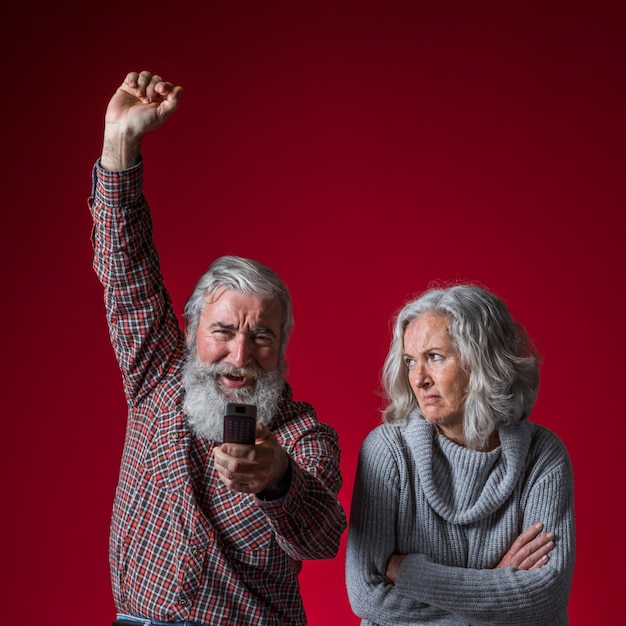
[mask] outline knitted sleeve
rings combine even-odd
[[[397,457],[401,444],[394,437],[394,429],[377,429],[370,434],[361,447],[352,500],[346,558],[346,584],[353,612],[364,619],[364,624],[372,624],[402,626],[419,623],[440,624],[456,624],[456,620],[445,610],[403,594],[385,578],[386,565],[389,558],[396,549],[397,510],[401,504],[399,496],[403,462]]]

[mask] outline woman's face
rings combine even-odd
[[[455,349],[447,329],[450,321],[448,316],[426,313],[415,319],[406,327],[404,337],[404,361],[407,368],[409,382],[420,409],[429,422],[436,424],[444,435],[451,439],[458,441],[462,436],[465,399],[469,380],[469,376],[461,366],[460,356]]]

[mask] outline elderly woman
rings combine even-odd
[[[444,289],[432,289],[403,307],[396,319],[392,343],[384,366],[383,381],[388,401],[383,423],[369,434],[361,448],[352,504],[346,566],[347,585],[351,606],[364,625],[455,624],[568,625],[567,607],[573,573],[575,540],[572,467],[562,442],[547,429],[528,420],[539,385],[538,359],[523,328],[512,319],[504,303],[492,293],[474,286],[459,285]]]

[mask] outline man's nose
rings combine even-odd
[[[248,364],[250,360],[250,347],[248,339],[244,333],[237,333],[231,341],[231,348],[229,358],[228,360],[233,363],[236,367],[242,367]]]

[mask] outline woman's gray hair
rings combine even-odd
[[[473,285],[456,285],[451,287],[430,289],[404,306],[395,318],[392,342],[383,368],[382,381],[388,403],[383,412],[383,420],[389,423],[403,421],[414,410],[424,419],[408,381],[408,371],[404,362],[404,336],[406,328],[413,320],[427,313],[445,316],[449,319],[448,331],[453,343],[461,358],[462,367],[470,375],[464,409],[464,427],[465,445],[472,449],[482,449],[491,435],[501,426],[513,424],[528,417],[535,402],[539,385],[539,368],[540,356],[532,345],[524,328],[512,318],[504,302],[491,292]]]
[[[281,342],[280,361],[283,362],[285,351],[294,322],[292,306],[290,294],[284,282],[272,269],[254,260],[236,256],[224,256],[215,260],[206,272],[201,276],[196,285],[184,308],[184,314],[187,338],[189,346],[195,345],[196,335],[200,317],[207,299],[213,297],[220,289],[236,290],[258,298],[274,298],[280,301],[282,308]]]

